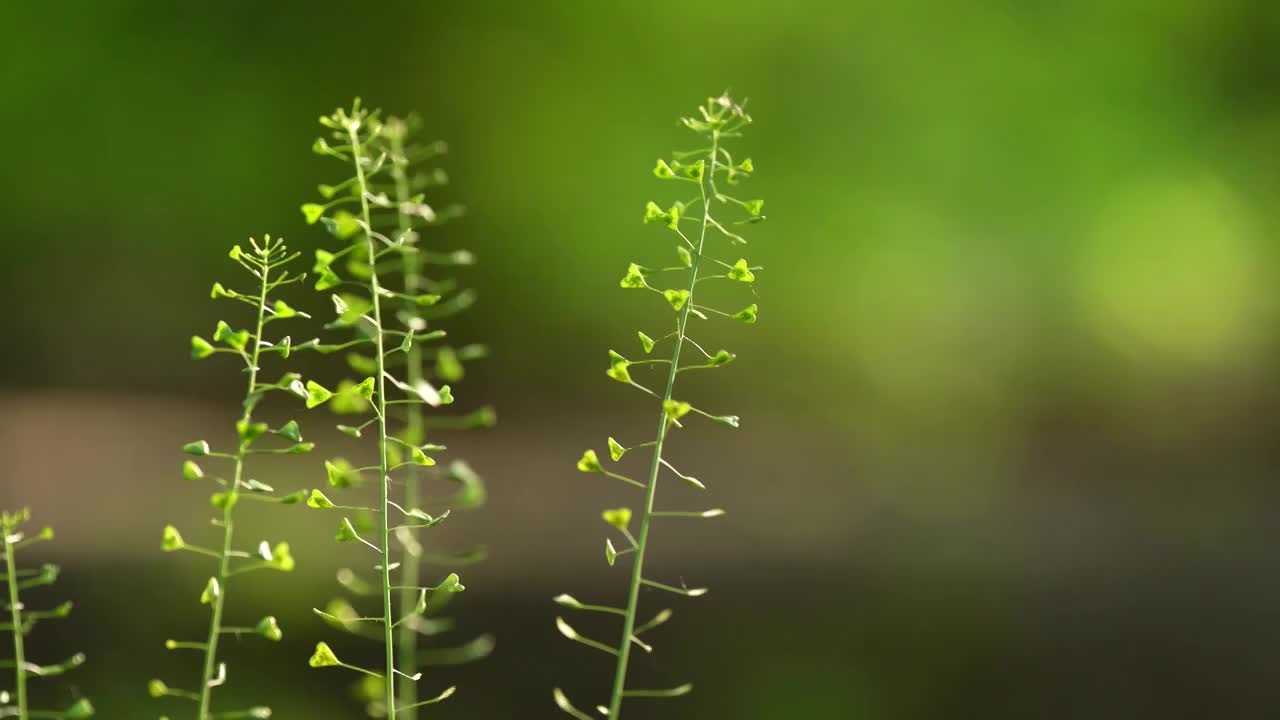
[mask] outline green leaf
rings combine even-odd
[[[579,471],[590,473],[599,473],[603,472],[603,468],[600,463],[595,451],[590,449],[585,451],[583,455],[576,465]]]
[[[91,718],[94,714],[95,710],[90,701],[86,698],[81,698],[72,705],[63,711],[64,717],[70,720],[83,720],[87,718]]]
[[[349,353],[346,357],[348,365],[355,371],[364,375],[373,375],[377,373],[377,364],[376,359],[356,353]],[[412,336],[406,336],[407,339]]]
[[[423,466],[432,466],[436,464],[436,461],[430,457],[421,449],[417,447],[413,447],[411,450],[411,456],[412,460],[416,465]]]
[[[213,506],[224,511],[234,507],[238,500],[238,494],[233,491],[231,492],[222,492],[211,495],[210,501]]]
[[[736,356],[722,349],[708,360],[707,365],[714,366],[720,366],[731,362]]]
[[[323,215],[326,209],[325,206],[314,203],[306,203],[301,206],[301,212],[304,214],[307,224],[315,224]]]
[[[196,359],[203,359],[215,354],[216,350],[208,341],[199,336],[193,336],[191,339],[191,356]]]
[[[662,159],[658,159],[654,171],[654,175],[661,179],[670,179],[675,177],[675,173],[669,165]]]
[[[320,490],[316,489],[312,489],[306,503],[307,507],[318,509],[330,509],[336,506]]]
[[[307,397],[306,406],[310,409],[323,404],[333,397],[333,393],[314,381],[308,380],[306,384]]]
[[[638,337],[643,349],[646,354],[650,353],[654,347],[655,341],[643,332],[638,332]]]
[[[747,324],[755,324],[757,317],[757,305],[753,303],[749,306],[736,314],[732,317]]]
[[[620,363],[614,363],[606,372],[607,376],[621,383],[628,384],[632,382],[628,369],[630,363],[625,361]]]
[[[688,248],[682,245],[676,246],[676,251],[682,264],[686,267],[692,267],[692,256]]]
[[[615,509],[606,509],[602,514],[604,521],[613,526],[621,530],[626,530],[632,517],[632,511],[628,508],[624,507]]]
[[[289,572],[295,569],[296,562],[292,556],[290,545],[286,542],[280,542],[275,545],[271,552],[271,556],[268,562],[268,567],[277,570],[285,572]]]
[[[616,462],[620,460],[627,450],[613,438],[609,437],[607,441],[608,443],[611,459]]]
[[[210,577],[206,586],[200,596],[200,600],[201,604],[209,604],[221,596],[221,590],[218,582],[216,578]]]
[[[359,537],[354,527],[349,519],[344,517],[341,522],[339,530],[335,537],[336,541],[342,543],[356,541]]]
[[[630,289],[634,289],[643,288],[647,286],[641,267],[634,263],[630,263],[626,273],[620,282],[620,287]]]
[[[173,525],[166,525],[163,531],[162,546],[162,551],[169,552],[179,550],[185,547],[185,543],[178,530]]]
[[[298,424],[295,420],[289,420],[282,426],[274,431],[274,434],[283,437],[296,443],[301,443],[302,439],[300,432],[300,428]]]
[[[728,270],[728,278],[745,283],[751,283],[755,281],[755,276],[749,268],[746,259],[740,259]]]
[[[645,206],[644,223],[648,224],[661,223],[666,223],[668,219],[667,214],[662,208],[650,200]]]
[[[273,317],[277,319],[287,319],[303,315],[282,300],[277,300],[274,305],[275,314]]]
[[[663,291],[663,295],[674,310],[679,311],[685,304],[688,300],[690,295],[689,291],[684,289],[676,290],[671,289]]]
[[[323,291],[341,285],[342,279],[327,266],[316,271],[318,274],[318,278],[313,288],[317,291]]]
[[[332,667],[342,666],[340,662],[327,643],[321,642],[317,644],[313,654],[309,660],[309,666],[313,668]]]
[[[267,432],[269,426],[265,423],[260,422],[254,423],[242,420],[237,421],[236,425],[237,431],[242,443],[249,443]]]
[[[464,591],[465,587],[460,582],[459,576],[455,573],[450,573],[441,583],[434,587],[428,588],[430,590],[440,592],[456,593]]]
[[[277,501],[283,504],[296,504],[304,500],[306,496],[306,492],[300,490],[282,497]]]
[[[330,405],[331,410],[337,415],[355,415],[367,413],[372,408],[367,398],[372,396],[371,385],[368,379],[359,384],[355,383],[348,379],[343,379],[338,385]]]
[[[324,462],[330,486],[337,488],[348,488],[363,485],[364,479],[353,467],[350,463],[343,459],[338,458]]]
[[[281,641],[283,634],[275,616],[266,616],[255,626],[255,632],[261,636],[271,641],[276,642]]]
[[[686,206],[681,201],[676,201],[668,211],[665,216],[667,226],[673,230],[678,229],[680,219],[683,217]]]
[[[462,380],[465,374],[465,370],[456,352],[452,347],[445,346],[438,349],[436,361],[436,371],[439,377],[447,382],[456,382]]]
[[[251,334],[247,330],[233,331],[225,321],[219,321],[216,327],[214,335],[214,340],[218,342],[223,342],[236,349],[243,351],[247,344]]]
[[[206,456],[210,454],[210,449],[207,441],[201,440],[186,444],[182,448],[182,452],[190,455],[201,456]]]
[[[344,210],[339,210],[332,213],[331,217],[321,218],[328,231],[340,239],[349,239],[361,231],[360,221],[355,215]]]
[[[183,477],[187,480],[196,480],[204,477],[204,473],[202,469],[199,465],[192,461],[185,461],[183,465]]]
[[[687,414],[693,409],[690,403],[686,402],[671,400],[666,400],[663,405],[664,411],[669,418],[674,421],[678,420]]]

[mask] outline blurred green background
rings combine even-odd
[[[494,347],[459,389],[460,405],[497,404],[497,430],[448,440],[489,478],[491,507],[442,528],[442,543],[487,542],[492,560],[468,571],[455,611],[464,629],[497,633],[499,649],[486,663],[431,675],[427,687],[461,684],[458,697],[429,714],[441,718],[557,718],[549,688],[562,684],[581,706],[604,699],[609,666],[554,632],[554,593],[604,600],[622,596],[624,575],[601,562],[598,510],[627,496],[571,469],[582,448],[650,433],[654,408],[603,377],[607,348],[632,349],[635,331],[663,323],[662,308],[616,288],[626,263],[668,257],[668,236],[639,223],[645,201],[675,199],[650,173],[655,158],[690,142],[674,120],[725,87],[746,98],[757,124],[733,148],[758,168],[749,193],[765,198],[769,221],[750,234],[760,324],[709,331],[709,342],[740,353],[733,366],[689,383],[691,399],[744,416],[742,430],[693,428],[677,437],[672,459],[707,482],[727,518],[658,534],[654,571],[714,588],[706,600],[684,602],[634,667],[645,685],[698,684],[682,701],[628,704],[627,718],[1263,718],[1280,714],[1276,472],[1280,409],[1280,205],[1280,4],[1258,0],[1086,0],[1071,3],[665,2],[7,3],[0,7],[0,126],[4,131],[4,259],[0,267],[0,505],[28,505],[60,538],[31,557],[64,563],[64,580],[31,604],[75,598],[74,617],[36,630],[40,661],[82,648],[91,662],[68,679],[110,718],[182,715],[145,697],[152,675],[180,685],[197,671],[160,644],[202,629],[200,563],[159,553],[160,527],[172,522],[198,536],[209,515],[204,492],[179,481],[182,441],[226,439],[242,382],[231,364],[189,362],[186,339],[239,308],[207,300],[212,281],[238,279],[226,248],[268,232],[305,251],[330,241],[296,210],[342,168],[309,152],[318,116],[356,95],[393,112],[421,111],[430,136],[449,140],[450,191],[471,213],[427,242],[475,250],[482,263],[466,275],[482,302],[449,332]],[[233,643],[226,706],[265,701],[283,718],[360,716],[343,700],[345,677],[303,667],[315,640],[333,635],[308,612],[331,597],[339,560],[328,519],[280,510],[249,515],[249,535],[292,539],[300,570],[243,586],[230,612],[279,614],[287,636],[281,647]],[[322,483],[319,455],[258,473],[288,487]],[[299,417],[328,454],[351,453],[322,414]],[[289,300],[325,318],[327,299],[301,291]],[[72,692],[54,682],[41,696],[68,703]],[[341,370],[314,362],[304,368],[323,379]],[[341,645],[355,659],[374,648]]]

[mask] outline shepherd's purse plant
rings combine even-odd
[[[654,399],[659,422],[654,440],[624,445],[610,436],[607,441],[610,459],[618,463],[628,451],[651,447],[647,479],[643,482],[607,469],[594,450],[587,450],[577,463],[578,470],[616,479],[644,494],[638,513],[627,507],[604,510],[603,518],[625,541],[621,550],[607,537],[604,557],[611,567],[620,557],[631,556],[632,568],[625,604],[621,607],[586,604],[565,593],[554,598],[562,608],[612,615],[620,619],[622,627],[618,644],[603,643],[580,634],[561,616],[555,621],[563,636],[614,658],[614,679],[607,703],[596,708],[610,720],[618,720],[626,698],[674,698],[692,691],[691,683],[661,690],[628,687],[628,662],[633,646],[651,653],[652,647],[640,638],[644,633],[668,621],[673,611],[664,608],[642,623],[637,623],[641,587],[688,597],[702,597],[708,590],[660,582],[648,576],[644,563],[654,520],[715,518],[724,514],[723,510],[655,510],[658,479],[664,471],[698,490],[707,489],[701,481],[680,471],[663,457],[669,432],[696,416],[735,428],[740,424],[737,416],[712,414],[676,397],[676,379],[689,371],[718,368],[735,359],[726,349],[711,353],[689,335],[689,317],[703,321],[725,319],[751,324],[757,320],[756,303],[736,312],[727,312],[702,303],[703,283],[754,283],[757,268],[741,258],[733,262],[713,256],[710,241],[727,241],[730,246],[746,244],[737,227],[762,221],[762,199],[743,200],[729,194],[728,188],[755,172],[750,158],[736,162],[724,145],[727,140],[738,138],[751,119],[742,106],[723,94],[700,106],[698,116],[682,118],[681,123],[700,137],[699,147],[657,161],[654,173],[661,180],[696,186],[693,197],[664,207],[649,201],[643,222],[663,226],[675,234],[678,264],[658,268],[631,263],[620,283],[622,288],[653,292],[672,313],[673,330],[654,339],[643,331],[636,333],[644,356],[670,342],[668,357],[632,360],[611,349],[607,376]],[[653,390],[632,379],[631,367],[647,364],[665,366],[665,389]],[[579,720],[594,720],[593,716],[574,706],[559,687],[552,694],[560,709]],[[680,365],[687,344],[700,356],[696,362]],[[633,518],[638,530],[631,532]]]
[[[261,243],[251,238],[249,251],[234,245],[229,257],[255,278],[256,287],[245,293],[214,283],[210,297],[242,303],[252,308],[253,329],[235,329],[225,321],[219,321],[210,341],[195,335],[191,340],[191,355],[198,360],[224,354],[241,359],[246,379],[241,415],[235,423],[235,442],[231,451],[215,451],[207,440],[192,441],[182,448],[185,454],[224,467],[225,477],[207,470],[191,458],[182,465],[182,478],[194,482],[211,480],[221,487],[209,498],[217,516],[211,522],[219,531],[214,548],[188,542],[173,524],[163,528],[162,549],[167,552],[185,551],[212,561],[214,569],[197,598],[210,609],[208,631],[205,640],[166,640],[165,647],[173,652],[194,651],[203,655],[202,670],[195,691],[171,687],[161,679],[151,679],[148,688],[151,697],[182,700],[196,705],[195,720],[223,717],[268,718],[271,708],[261,704],[247,709],[213,711],[213,690],[228,681],[227,666],[219,656],[219,642],[224,635],[255,635],[272,642],[282,639],[282,631],[275,617],[267,614],[249,625],[225,625],[224,610],[234,577],[258,571],[292,571],[296,565],[287,542],[270,543],[264,539],[253,551],[235,549],[236,510],[240,502],[296,504],[305,499],[305,491],[279,495],[271,485],[249,476],[249,458],[265,454],[295,455],[309,453],[315,445],[303,440],[298,423],[292,419],[275,429],[255,418],[255,410],[271,392],[310,402],[311,395],[299,373],[285,372],[276,382],[263,381],[261,363],[271,353],[287,359],[294,350],[316,348],[316,340],[294,345],[289,335],[269,342],[266,337],[268,327],[279,321],[309,317],[271,294],[306,278],[304,274],[290,274],[286,267],[299,253],[290,253],[283,241],[266,235]],[[271,448],[259,446],[268,436],[278,439]]]
[[[41,621],[67,618],[72,609],[72,602],[65,602],[51,609],[28,610],[23,602],[22,593],[30,589],[54,584],[59,574],[58,566],[46,563],[39,568],[20,568],[17,564],[17,553],[33,544],[53,539],[53,530],[47,526],[32,534],[27,534],[22,528],[31,518],[29,509],[12,513],[5,511],[0,514],[0,529],[3,533],[5,560],[3,575],[8,588],[6,617],[0,621],[0,630],[12,633],[13,659],[0,661],[0,668],[13,670],[14,691],[0,690],[0,718],[15,718],[29,720],[37,718],[70,719],[88,718],[94,716],[94,708],[88,699],[80,698],[62,710],[33,710],[29,708],[28,680],[58,676],[83,664],[86,658],[80,652],[60,663],[42,666],[27,659],[26,638]]]
[[[419,146],[411,141],[420,121],[390,117],[362,108],[358,98],[350,110],[339,109],[319,121],[331,134],[314,142],[313,151],[347,162],[352,175],[338,183],[318,187],[325,203],[307,203],[301,208],[309,223],[322,222],[345,246],[316,252],[317,291],[330,291],[337,318],[329,327],[349,329],[356,337],[335,347],[349,350],[348,365],[366,378],[360,382],[344,381],[332,391],[315,387],[316,396],[341,414],[373,415],[363,423],[338,427],[350,436],[377,435],[378,464],[359,468],[339,457],[325,463],[330,487],[338,490],[363,485],[365,473],[377,473],[379,494],[375,507],[352,505],[314,489],[306,503],[313,508],[342,512],[336,541],[363,544],[377,554],[375,581],[347,568],[339,572],[338,581],[353,595],[379,598],[380,613],[364,617],[345,600],[335,600],[317,614],[335,628],[383,642],[385,658],[380,669],[366,669],[341,661],[328,643],[320,642],[310,660],[311,667],[347,669],[361,674],[360,690],[370,715],[411,720],[420,708],[447,699],[456,689],[451,686],[422,701],[416,688],[425,666],[469,661],[488,655],[494,640],[483,635],[459,647],[419,650],[419,638],[444,632],[448,622],[427,616],[464,587],[452,571],[432,585],[423,584],[420,567],[423,562],[456,566],[479,560],[482,549],[455,555],[425,549],[419,532],[443,523],[452,510],[478,507],[486,498],[481,478],[460,459],[441,469],[432,456],[446,447],[427,440],[428,430],[489,427],[496,417],[488,406],[462,416],[442,417],[424,411],[454,402],[450,384],[464,376],[464,363],[488,354],[482,345],[443,345],[444,331],[429,327],[429,322],[466,310],[476,297],[470,290],[457,290],[453,281],[427,278],[426,266],[471,265],[474,256],[465,250],[443,251],[424,245],[421,230],[441,224],[461,213],[459,205],[437,209],[426,202],[423,190],[447,183],[442,169],[420,170],[415,166],[446,151],[442,142]],[[429,499],[419,485],[430,478],[451,481],[458,488],[446,498]],[[393,500],[393,486],[403,486],[403,496]]]

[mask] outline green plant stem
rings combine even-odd
[[[415,675],[417,666],[418,632],[409,621],[399,627],[399,660],[401,671],[407,675]],[[393,157],[392,173],[395,181],[397,207],[410,200],[410,192],[408,178],[401,163],[394,161],[404,156],[403,139],[401,133],[394,133],[391,138]],[[402,565],[402,577],[405,587],[400,590],[400,608],[413,607],[416,601],[414,588],[420,584],[419,558],[406,557]],[[403,275],[406,294],[412,297],[418,294],[421,268],[420,252],[410,252],[403,255]],[[402,676],[399,681],[399,696],[405,720],[417,720],[417,687],[414,680]],[[419,444],[425,441],[423,412],[420,404],[412,403],[407,406],[407,432],[412,441]],[[424,378],[422,354],[419,343],[411,344],[407,359],[407,382],[414,387]],[[419,508],[420,498],[416,465],[409,465],[406,475],[405,500],[407,508]],[[402,212],[398,212],[398,225],[402,234],[412,230],[411,220]],[[418,532],[407,528],[408,533],[416,540]]]
[[[662,453],[667,432],[671,424],[665,406],[672,398],[681,353],[685,338],[687,321],[693,305],[693,299],[707,231],[710,221],[711,196],[707,192],[707,182],[713,182],[718,152],[719,134],[716,130],[710,152],[711,164],[700,183],[703,214],[698,245],[693,254],[687,300],[680,310],[677,333],[671,359],[668,377],[660,408],[660,423],[657,433],[646,492],[645,503],[640,516],[640,524],[636,539],[636,548],[621,641],[618,649],[617,664],[608,713],[609,720],[620,720],[628,661],[632,645],[631,638],[634,631],[648,535],[652,518],[658,478],[662,462]]]
[[[385,354],[381,307],[381,295],[376,265],[377,250],[371,231],[372,226],[368,200],[368,186],[362,164],[363,156],[357,128],[349,126],[348,131],[351,141],[353,162],[356,168],[370,269],[370,285],[375,332],[377,381],[377,394],[375,406],[379,430],[379,449],[381,504],[380,553],[381,551],[384,638],[385,644],[385,701],[388,720],[396,720],[395,690],[396,684],[390,570],[389,490],[388,473],[388,440],[386,410]]]
[[[222,631],[222,620],[230,569],[230,562],[234,529],[233,511],[236,504],[233,500],[226,503],[222,519],[224,535],[217,579],[220,592],[212,600],[213,607],[201,681],[198,720],[205,720],[210,717],[212,690],[210,684],[216,669],[218,644]],[[258,303],[256,327],[253,337],[253,349],[249,362],[249,376],[241,421],[246,426],[252,421],[261,347],[261,339],[265,325],[265,312],[267,301],[269,268],[263,267],[261,276],[262,282]],[[242,481],[247,446],[242,440],[235,455],[233,480],[230,492],[233,498],[237,493]]]
[[[26,670],[24,642],[18,586],[19,581],[13,544],[4,539],[11,619],[14,637],[15,669],[15,694],[17,699],[19,720],[28,720],[29,714],[27,705]]]

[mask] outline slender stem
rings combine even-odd
[[[667,431],[670,425],[665,406],[672,398],[681,351],[684,343],[687,323],[691,308],[710,216],[711,197],[707,192],[707,182],[715,174],[719,135],[718,131],[713,131],[710,167],[699,184],[704,212],[698,244],[692,260],[688,299],[680,310],[677,332],[667,382],[660,409],[660,423],[657,433],[646,492],[645,504],[642,509],[627,605],[624,617],[622,637],[619,645],[618,659],[608,714],[609,720],[619,720],[624,693],[627,667],[632,644],[631,639],[634,631],[648,534],[652,517],[659,473],[663,462],[662,453]]]
[[[392,161],[392,174],[395,181],[397,207],[411,199],[408,178],[400,159],[404,157],[403,130],[391,135]],[[418,632],[406,622],[399,629],[399,661],[403,674],[416,675],[418,640]],[[419,557],[406,557],[402,565],[404,587],[400,592],[400,608],[412,608],[416,601],[415,592],[411,587],[419,585],[420,575]],[[420,252],[404,253],[403,277],[405,294],[412,297],[418,293],[421,277]],[[399,698],[405,720],[417,720],[417,685],[411,678],[399,676]],[[423,359],[420,344],[415,342],[411,346],[407,357],[406,378],[409,385],[416,386],[423,378]],[[414,403],[407,408],[407,429],[410,439],[419,444],[425,441],[423,411],[420,404]],[[420,503],[417,466],[411,464],[406,474],[405,501],[408,507],[418,507]],[[399,227],[402,234],[412,231],[411,219],[404,212],[397,212]],[[409,312],[416,314],[416,303],[407,303]],[[418,534],[414,529],[406,530],[416,541]]]
[[[381,294],[376,265],[377,249],[374,241],[368,199],[369,190],[363,168],[363,146],[359,140],[357,127],[349,127],[348,132],[351,139],[353,162],[356,168],[370,269],[370,285],[375,333],[377,376],[376,408],[379,431],[379,450],[381,501],[380,545],[382,574],[383,616],[385,651],[385,701],[388,720],[395,720],[396,713],[394,672],[395,666],[390,570],[390,537],[388,513],[389,493],[388,464],[388,440],[385,399],[386,395],[384,335],[382,325]]]
[[[211,601],[213,606],[208,638],[205,648],[197,720],[205,720],[211,716],[212,688],[210,684],[216,670],[218,642],[222,631],[221,626],[228,582],[232,574],[230,564],[234,527],[233,512],[236,502],[228,501],[224,509],[222,521],[224,530],[223,545],[219,556],[218,585],[220,590]],[[252,355],[249,361],[249,377],[241,422],[246,425],[252,421],[261,347],[260,339],[265,325],[269,273],[263,270],[261,289],[258,300],[258,310]],[[248,449],[246,443],[241,442],[235,455],[233,480],[229,493],[236,496],[242,481],[244,461]]]
[[[21,617],[21,606],[19,598],[18,585],[19,581],[13,545],[4,538],[11,620],[13,629],[15,661],[15,691],[17,702],[19,720],[27,720],[29,716],[27,705],[26,668],[24,645]]]

